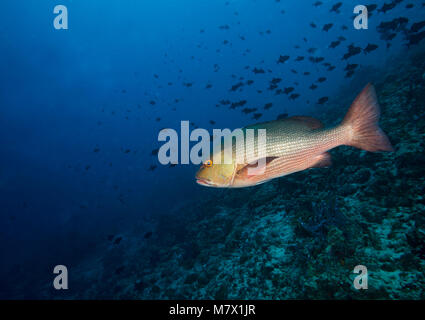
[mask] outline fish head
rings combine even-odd
[[[212,159],[208,159],[202,164],[196,175],[196,182],[201,185],[209,187],[215,187],[220,188],[231,187],[235,174],[235,163],[228,164],[222,163],[214,164]]]

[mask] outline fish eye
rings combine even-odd
[[[211,167],[213,163],[212,160],[208,160],[203,164],[207,167]]]

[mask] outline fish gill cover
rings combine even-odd
[[[425,1],[404,0],[368,1],[281,1],[277,0],[157,1],[60,1],[24,1],[5,0],[0,11],[0,222],[0,298],[8,299],[425,299],[424,121],[425,90]],[[357,94],[370,82],[374,84],[381,111],[379,124],[390,140],[395,152],[375,154],[343,145],[330,151],[333,166],[302,171],[256,186],[239,189],[211,189],[195,184],[196,164],[177,163],[160,164],[159,157],[163,143],[157,139],[160,131],[181,133],[182,121],[189,121],[189,130],[223,128],[238,129],[261,121],[284,120],[296,114],[320,119],[328,128],[339,124]],[[55,290],[53,271],[58,264],[67,268],[71,280],[67,290]],[[356,265],[368,268],[368,289],[355,287]],[[356,28],[356,5],[364,5],[368,10],[367,28]]]

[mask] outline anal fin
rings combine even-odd
[[[326,152],[316,156],[315,158],[316,162],[312,165],[312,168],[318,168],[329,167],[332,165],[332,161],[330,153]]]

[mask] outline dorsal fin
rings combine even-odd
[[[314,118],[306,116],[294,116],[288,118],[259,123],[250,125],[243,128],[243,130],[252,129],[256,130],[259,129],[263,129],[272,130],[281,126],[286,126],[295,128],[300,129],[309,130],[313,130],[323,128],[323,124],[318,120]]]
[[[304,116],[292,116],[281,121],[292,121],[297,122],[301,125],[304,125],[311,129],[316,129],[323,128],[323,123],[319,120],[312,117]]]

